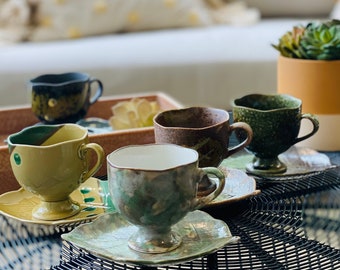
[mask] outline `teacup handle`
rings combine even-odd
[[[318,131],[319,127],[319,122],[317,118],[312,114],[306,113],[301,115],[300,121],[302,121],[302,119],[307,119],[311,121],[313,125],[313,128],[311,132],[301,137],[296,139],[294,144],[295,144],[308,138],[315,134]]]
[[[253,137],[253,133],[252,129],[247,123],[243,122],[236,122],[230,125],[230,135],[234,130],[239,129],[243,129],[247,134],[247,138],[239,144],[235,146],[228,149],[228,152],[226,158],[235,153],[241,150],[247,146],[248,145],[249,145]]]
[[[94,95],[90,98],[90,105],[94,104],[102,95],[103,93],[103,85],[101,81],[95,78],[93,78],[89,80],[90,90],[92,85],[94,82],[97,82],[98,86],[96,91]]]
[[[211,180],[216,182],[217,188],[212,192],[205,196],[197,197],[195,202],[193,205],[193,210],[196,210],[201,208],[205,206],[212,201],[219,195],[220,195],[224,188],[225,184],[225,174],[220,170],[214,167],[206,167],[204,168],[198,168],[204,173],[202,174],[207,175],[211,174],[216,176],[218,180],[214,179],[216,178],[211,179]],[[201,177],[200,181],[204,178],[202,177]]]
[[[96,153],[97,157],[96,163],[93,166],[93,167],[83,174],[82,177],[81,181],[82,183],[95,174],[101,167],[103,163],[104,159],[104,151],[102,147],[98,144],[94,143],[89,143],[87,144],[82,144],[79,149],[79,153],[78,151],[79,157],[83,160],[87,160],[85,161],[89,162],[87,159],[87,152],[88,150],[92,150]]]

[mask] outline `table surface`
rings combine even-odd
[[[315,175],[288,182],[276,183],[269,183],[257,182],[257,188],[261,190],[261,194],[243,201],[207,211],[214,217],[224,220],[228,225],[233,235],[240,236],[240,243],[229,245],[212,254],[184,264],[157,268],[161,269],[340,269],[340,167]],[[145,267],[126,265],[99,258],[67,242],[61,240],[60,232],[48,235],[43,231],[30,231],[25,224],[16,222],[0,215],[0,269],[6,270],[11,269],[154,269],[150,267]],[[326,152],[333,164],[340,165],[340,152]]]

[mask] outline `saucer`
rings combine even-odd
[[[71,229],[79,224],[91,221],[99,215],[105,212],[114,211],[114,208],[111,202],[108,198],[108,191],[103,189],[100,185],[101,180],[91,177],[86,181],[76,190],[70,195],[71,199],[79,203],[81,207],[81,211],[77,214],[71,217],[65,219],[50,221],[34,219],[32,216],[32,208],[39,203],[38,197],[22,188],[15,191],[11,191],[0,195],[0,213],[9,218],[19,222],[25,223],[27,225],[53,226],[54,229],[59,230]]]
[[[89,133],[92,134],[99,134],[103,133],[112,132],[113,130],[109,123],[109,121],[101,118],[93,117],[88,118],[82,119],[76,122],[76,124],[77,124],[86,128],[87,128]]]
[[[254,176],[257,180],[267,182],[276,182],[287,181],[299,179],[309,176],[318,174],[322,172],[336,167],[335,165],[332,165],[330,159],[324,154],[318,152],[312,149],[308,148],[294,146],[279,156],[280,160],[287,165],[287,171],[283,173],[275,174],[270,174],[252,173],[246,172],[250,175]],[[249,163],[251,163],[254,156],[242,150],[242,153],[229,157],[223,161],[221,165],[229,168],[233,168],[245,171],[246,165]]]
[[[218,197],[208,204],[205,208],[207,208],[229,204],[246,199],[253,196],[258,195],[261,191],[256,189],[256,182],[254,178],[248,175],[242,170],[226,168],[222,166],[220,166],[221,171],[226,171],[226,179],[225,186],[222,192]]]
[[[182,236],[182,244],[176,249],[169,252],[158,254],[139,253],[129,248],[127,243],[129,238],[137,229],[137,227],[129,223],[118,213],[110,213],[102,215],[90,223],[81,225],[69,233],[60,235],[63,239],[96,256],[117,262],[137,265],[160,266],[182,263],[207,255],[214,252],[228,244],[239,242],[239,237],[232,236],[228,227],[225,222],[213,218],[208,214],[202,211],[197,210],[187,214],[182,220],[173,226],[173,230]]]

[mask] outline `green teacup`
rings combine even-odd
[[[128,243],[131,249],[147,253],[163,253],[177,248],[181,243],[181,238],[176,231],[172,231],[171,227],[178,222],[189,212],[200,208],[206,205],[214,199],[222,192],[225,182],[225,176],[222,171],[214,167],[198,168],[198,161],[199,155],[195,150],[172,144],[148,144],[150,145],[128,146],[118,149],[107,156],[109,189],[114,205],[124,218],[139,228],[137,232],[131,236]],[[213,175],[217,186],[216,190],[204,196],[197,197],[198,185],[205,175]]]
[[[259,174],[271,174],[284,173],[287,169],[286,165],[279,160],[278,155],[284,152],[297,143],[310,137],[317,132],[319,125],[318,120],[311,114],[301,114],[302,101],[292,96],[282,94],[280,95],[271,95],[251,94],[234,100],[232,105],[233,109],[234,122],[245,122],[249,124],[253,131],[253,138],[249,145],[245,149],[255,155],[253,162],[247,166],[247,171]],[[313,125],[313,130],[309,133],[299,138],[298,136],[302,119],[307,119],[311,121]],[[246,135],[241,131],[235,131],[239,140],[244,140]]]
[[[74,124],[66,124],[62,125],[40,125],[29,127],[18,133],[8,136],[8,143],[10,155],[10,162],[14,175],[21,186],[28,191],[38,196],[41,200],[40,204],[35,207],[32,212],[32,217],[43,220],[54,220],[63,219],[77,214],[80,210],[79,204],[71,200],[69,196],[76,188],[99,170],[104,160],[104,151],[100,145],[93,143],[89,143],[88,134],[86,129]],[[91,157],[87,151],[93,150],[97,157],[95,164],[90,168]]]
[[[71,73],[55,74],[48,74],[42,75],[30,80],[29,86],[31,90],[31,104],[33,113],[38,117],[41,122],[48,124],[75,123],[76,122],[85,116],[90,106],[96,102],[103,93],[103,86],[100,80],[95,78],[91,78],[88,74],[76,72],[69,72]],[[97,83],[96,90],[91,97],[91,87],[93,83]]]

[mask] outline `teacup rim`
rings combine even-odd
[[[13,143],[10,138],[20,135],[22,135],[28,131],[33,129],[37,129],[49,127],[54,127],[58,130],[65,126],[71,126],[75,127],[84,131],[84,132],[83,136],[75,139],[69,140],[66,142],[72,142],[80,140],[82,140],[88,136],[88,134],[87,129],[79,125],[71,123],[65,123],[63,124],[59,124],[55,125],[51,124],[47,124],[35,125],[26,127],[19,131],[8,136],[7,141],[9,148],[10,149],[20,145],[21,146],[30,147],[49,148],[57,146],[61,144],[65,143],[65,141],[56,143],[51,145],[34,145],[25,143],[21,144],[17,143]]]
[[[158,113],[153,117],[153,124],[163,128],[164,129],[172,129],[174,128],[184,130],[204,130],[218,126],[230,120],[229,112],[223,109],[209,106],[187,106],[189,107],[185,107],[177,109],[172,109],[164,111],[162,111]],[[224,113],[226,117],[223,121],[219,121],[214,124],[209,125],[202,127],[192,127],[172,126],[166,126],[156,122],[156,119],[160,116],[165,114],[166,113],[170,113],[174,112],[191,110],[194,109],[204,109],[213,110]]]
[[[234,108],[242,108],[247,109],[251,111],[261,112],[265,113],[268,112],[272,112],[286,110],[294,110],[299,109],[302,105],[302,100],[298,98],[288,94],[263,94],[255,93],[253,94],[248,94],[243,96],[239,98],[233,99],[231,103],[233,109]],[[288,107],[284,107],[272,109],[264,110],[254,108],[242,105],[240,105],[236,104],[236,101],[251,97],[254,97],[252,96],[265,97],[275,97],[277,96],[284,97],[288,98],[297,102],[299,104],[296,106]]]
[[[83,72],[79,72],[73,71],[75,72],[54,73],[49,73],[43,74],[29,80],[30,83],[39,86],[37,85],[52,86],[61,86],[72,83],[78,82],[82,82],[89,81],[90,79],[90,75],[87,73]],[[38,81],[44,78],[51,77],[59,77],[64,76],[71,75],[74,74],[82,75],[84,79],[76,79],[65,81],[60,83],[42,82]]]
[[[138,145],[136,144],[123,146],[113,151],[106,156],[106,160],[108,165],[112,168],[118,169],[137,170],[139,170],[147,172],[158,172],[163,171],[163,172],[172,170],[183,166],[187,166],[191,164],[198,164],[199,156],[198,152],[196,150],[178,145],[170,143],[151,143],[149,144],[144,144]],[[163,169],[150,169],[142,168],[131,166],[120,166],[115,164],[110,160],[110,156],[122,150],[133,147],[138,147],[153,146],[158,146],[160,145],[167,145],[172,147],[176,147],[192,153],[195,154],[196,157],[194,161],[186,162],[188,163],[183,163]]]

